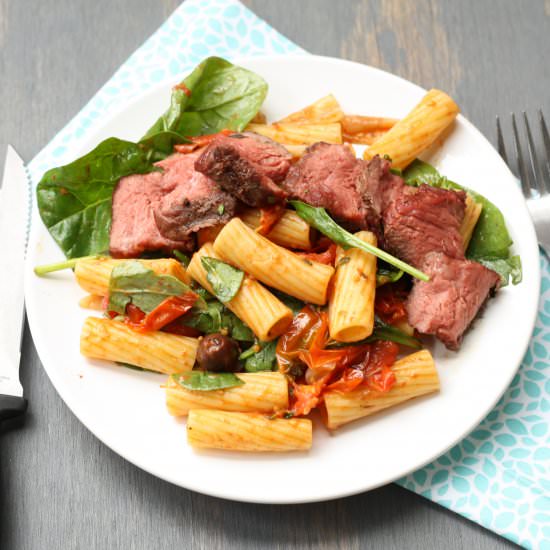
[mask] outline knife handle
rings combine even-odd
[[[0,421],[11,419],[24,414],[27,408],[27,400],[22,397],[0,394]]]

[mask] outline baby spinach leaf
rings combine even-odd
[[[190,262],[190,258],[185,254],[180,251],[176,250],[173,250],[172,253],[176,259],[186,267],[188,266]]]
[[[276,349],[277,341],[261,342],[261,349],[245,359],[244,368],[246,372],[251,372],[272,371],[276,363]]]
[[[380,265],[381,263],[380,261],[377,268],[376,279],[377,286],[381,286],[388,283],[392,283],[398,281],[402,277],[404,273],[402,270],[398,270],[384,263],[385,264]]]
[[[243,385],[245,382],[234,374],[230,373],[215,373],[203,371],[192,371],[184,373],[174,374],[170,376],[177,384],[186,389],[194,391],[210,391],[224,389]]]
[[[521,260],[519,254],[505,259],[487,259],[479,258],[477,261],[490,269],[498,273],[501,277],[501,286],[506,286],[510,279],[514,285],[519,284],[522,280],[522,269]]]
[[[37,187],[37,203],[41,218],[52,236],[68,258],[73,258],[103,253],[109,250],[109,240],[112,194],[117,183],[121,177],[137,173],[146,173],[155,169],[153,164],[155,152],[150,147],[110,137],[98,145],[93,151],[69,164],[52,169],[45,173]]]
[[[513,243],[507,229],[503,215],[495,205],[483,196],[444,177],[431,165],[417,159],[402,173],[406,184],[417,186],[423,183],[440,188],[458,190],[463,190],[469,193],[476,202],[482,205],[482,211],[471,238],[466,254],[467,258],[480,262],[501,275],[501,285],[506,286],[511,277],[513,284],[518,284],[522,279],[520,257],[510,256],[510,247]]]
[[[149,313],[157,307],[167,298],[171,296],[180,296],[191,290],[187,285],[172,275],[160,275],[136,260],[130,260],[117,264],[112,271],[109,284],[109,299],[108,310],[124,314],[126,310],[126,306],[131,303],[138,307],[145,313]]]
[[[416,338],[395,327],[387,324],[376,316],[375,319],[375,324],[373,332],[370,336],[360,341],[354,343],[351,345],[360,345],[377,341],[390,341],[415,349],[422,349],[422,343]],[[328,347],[332,349],[346,347],[350,345],[349,343],[342,343],[333,341],[330,342]]]
[[[246,325],[220,302],[203,289],[193,289],[204,301],[207,306],[203,309],[193,308],[182,320],[183,324],[189,326],[207,334],[225,331],[234,339],[239,341],[250,342],[254,340],[254,336],[250,328]]]
[[[244,279],[244,272],[218,259],[209,257],[202,257],[201,262],[203,267],[206,271],[208,281],[212,286],[215,295],[221,302],[226,303],[232,300],[239,290]]]
[[[259,76],[254,73],[218,57],[211,57],[206,59],[172,91],[171,104],[169,108],[148,131],[142,140],[146,141],[157,135],[169,132],[173,135],[186,136],[195,136],[215,133],[225,129],[241,131],[257,113],[266,96],[268,87],[266,82]],[[169,145],[170,138],[163,145]]]
[[[290,204],[296,209],[296,213],[310,225],[318,230],[334,242],[345,249],[354,248],[358,248],[370,253],[391,265],[423,281],[428,281],[429,277],[424,273],[403,261],[393,256],[387,252],[360,239],[347,231],[336,223],[328,214],[324,208],[312,206],[303,202],[291,199]]]

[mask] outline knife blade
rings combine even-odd
[[[12,147],[8,145],[0,195],[0,278],[2,283],[0,287],[0,419],[8,418],[24,412],[27,403],[23,396],[23,389],[19,379],[20,350],[25,316],[23,286],[24,263],[27,243],[30,208],[30,190],[28,176],[23,161]]]

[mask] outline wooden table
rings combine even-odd
[[[508,548],[513,545],[452,513],[394,485],[351,498],[313,505],[271,506],[240,504],[203,496],[165,483],[134,467],[105,447],[74,417],[56,393],[43,370],[27,330],[25,336],[21,378],[31,405],[24,425],[0,435],[0,549],[203,549],[312,548],[349,550],[363,548],[404,549]],[[482,0],[357,1],[347,0],[246,0],[247,5],[283,33],[310,52],[356,60],[394,72],[427,88],[437,86],[449,92],[460,104],[465,115],[494,142],[494,114],[543,107],[550,113],[550,68],[543,54],[549,47],[550,1]],[[177,0],[0,0],[0,143],[11,143],[29,161],[178,5]]]

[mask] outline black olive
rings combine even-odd
[[[197,362],[200,368],[204,370],[218,372],[236,372],[241,369],[238,360],[240,352],[237,342],[231,338],[220,333],[215,333],[204,336],[200,341],[197,353]]]

